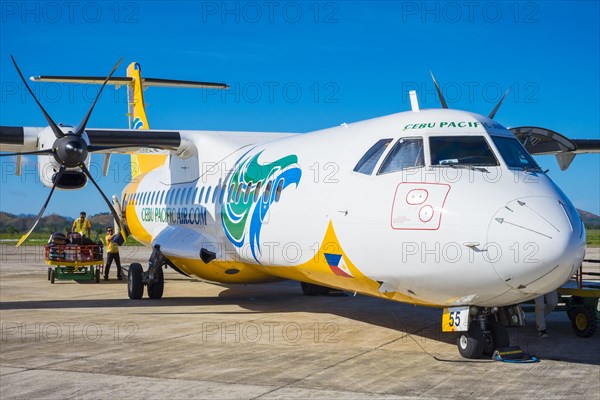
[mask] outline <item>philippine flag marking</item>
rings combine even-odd
[[[341,254],[324,253],[328,265],[334,274],[339,276],[353,278],[353,277],[346,264]]]

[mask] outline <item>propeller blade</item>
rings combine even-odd
[[[509,92],[510,90],[510,88],[509,88],[502,97],[489,115],[488,117],[489,119],[493,119],[500,107],[505,98]]]
[[[114,208],[109,200],[105,195],[99,186],[93,178],[86,166],[82,163],[80,167],[84,173],[88,178],[94,185],[105,201],[109,208],[113,216],[119,227],[119,231],[124,235],[125,235],[121,221],[121,219]]]
[[[67,168],[62,165],[55,177],[53,186],[43,206],[39,212],[33,224],[26,234],[24,234],[17,243],[15,247],[19,247],[28,237],[33,231],[39,222],[43,215],[56,187],[56,186],[66,169]]]
[[[440,100],[441,104],[444,109],[446,109],[449,107],[448,106],[443,95],[441,90],[431,70],[430,69],[430,74],[431,76]]]
[[[83,133],[90,117],[93,110],[105,86],[119,66],[123,59],[122,57],[116,64],[111,71],[105,80],[100,89],[95,99],[88,112],[78,127],[75,133],[77,136],[81,136]]]
[[[55,135],[56,138],[60,138],[64,136],[63,132],[52,119],[43,107],[29,86],[16,62],[15,58],[11,55],[12,61],[21,79],[37,104],[40,108],[45,118],[46,119]]]
[[[47,149],[43,150],[33,151],[28,152],[12,153],[6,153],[0,154],[0,157],[5,156],[9,156],[28,155],[35,155],[52,154],[54,153],[54,149]]]

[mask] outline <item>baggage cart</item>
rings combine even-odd
[[[44,262],[49,265],[48,270],[48,280],[53,284],[58,280],[93,281],[99,284],[104,265],[103,254],[103,247],[99,245],[88,245],[68,244],[64,245],[50,244],[44,245]]]

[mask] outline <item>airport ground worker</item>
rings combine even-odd
[[[86,212],[82,211],[79,218],[74,221],[72,228],[72,232],[76,232],[80,233],[83,237],[91,238],[91,225],[90,221],[86,218]]]
[[[546,317],[550,312],[554,310],[558,302],[558,295],[556,290],[541,296],[535,299],[535,314],[536,326],[540,337],[548,337],[546,329]]]
[[[114,241],[115,235],[113,235],[113,227],[108,227],[106,231],[107,233],[105,237],[105,246],[107,254],[107,259],[106,264],[104,270],[104,279],[108,280],[109,273],[110,267],[114,259],[117,266],[117,279],[122,281],[122,270],[120,260],[118,245]]]

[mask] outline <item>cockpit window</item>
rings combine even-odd
[[[523,147],[516,138],[492,136],[492,139],[509,168],[521,168],[531,170],[540,170],[540,168],[527,151]]]
[[[389,144],[391,143],[392,139],[382,139],[375,143],[364,155],[359,161],[354,169],[355,172],[371,175],[377,163],[381,156],[384,152]]]
[[[485,138],[481,136],[442,136],[438,137],[430,137],[431,166],[450,165],[498,166],[499,164],[493,152]]]
[[[423,145],[423,140],[419,137],[411,137],[398,140],[384,160],[378,172],[378,175],[382,174],[391,173],[402,170],[402,169],[420,167],[424,166]]]

